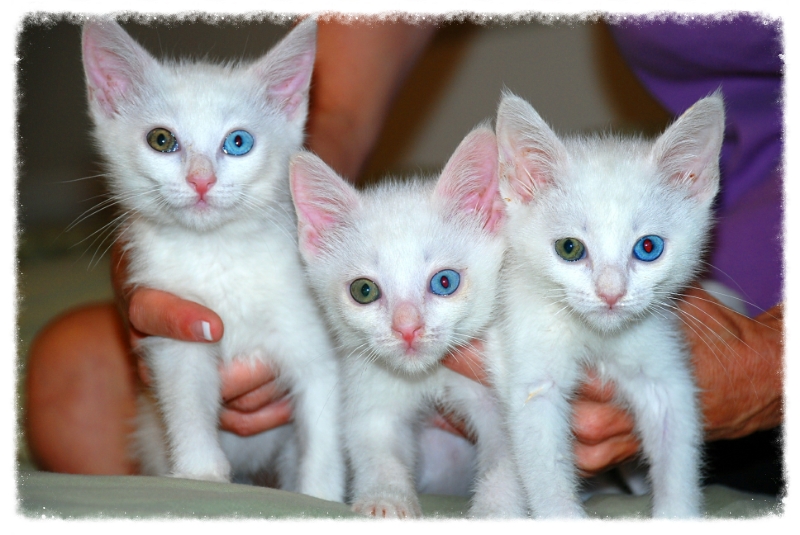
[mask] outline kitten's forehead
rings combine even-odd
[[[142,117],[151,122],[173,121],[172,127],[181,127],[184,135],[191,133],[196,135],[202,132],[214,132],[214,143],[218,143],[219,129],[252,127],[264,123],[262,112],[264,108],[255,81],[247,71],[215,65],[197,63],[162,66],[160,75],[151,81],[150,101],[145,103]]]
[[[446,220],[431,197],[433,184],[424,184],[420,187],[404,187],[391,185],[365,193],[357,225],[358,231],[352,238],[359,243],[358,262],[396,280],[416,280],[432,269],[459,268],[467,263],[471,248],[466,245],[475,241],[468,228],[459,227]]]
[[[569,165],[558,188],[554,188],[547,201],[549,226],[555,233],[591,240],[596,250],[627,249],[630,240],[651,233],[664,233],[676,226],[676,207],[682,202],[665,185],[658,175],[656,166],[649,156],[649,144],[641,141],[625,141],[598,138],[589,140],[577,140],[568,145],[570,153]]]

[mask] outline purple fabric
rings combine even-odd
[[[783,254],[782,239],[783,206],[781,165],[783,152],[781,100],[783,96],[782,30],[779,22],[742,15],[728,20],[709,18],[688,22],[677,19],[621,21],[612,23],[612,31],[623,56],[647,89],[670,111],[677,116],[699,99],[721,87],[726,106],[726,133],[721,158],[722,189],[718,201],[718,220],[713,249],[709,260],[714,268],[707,274],[743,294],[753,315],[782,301]]]

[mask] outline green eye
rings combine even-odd
[[[351,295],[358,303],[367,304],[374,302],[380,297],[380,292],[378,286],[372,281],[368,279],[362,278],[352,282],[350,286],[350,291]]]
[[[171,132],[163,128],[156,128],[147,133],[147,141],[151,148],[160,152],[168,153],[177,151],[179,147],[177,139]]]
[[[570,261],[577,261],[584,258],[586,249],[583,243],[574,238],[565,238],[555,241],[555,247],[556,253],[565,260]]]

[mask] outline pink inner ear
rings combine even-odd
[[[89,80],[90,96],[96,100],[107,114],[114,114],[117,110],[118,102],[129,89],[132,83],[126,73],[128,69],[125,60],[118,55],[98,45],[91,33],[85,34],[83,50],[85,69]]]
[[[282,103],[282,108],[288,117],[294,117],[296,111],[306,100],[305,90],[309,86],[316,51],[311,50],[291,59],[287,65],[283,65],[280,74],[288,77],[269,86],[268,90],[269,94]]]
[[[348,189],[350,187],[317,157],[310,154],[304,154],[293,158],[290,169],[290,178],[291,190],[298,217],[298,231],[301,248],[314,255],[318,254],[323,245],[324,235],[332,228],[342,224],[348,211],[357,201]]]
[[[551,177],[545,170],[544,162],[548,159],[548,154],[543,150],[536,148],[528,148],[524,147],[519,149],[511,161],[513,171],[510,180],[510,184],[514,192],[522,202],[527,203],[533,199],[535,190],[547,187],[551,182]]]
[[[308,84],[315,55],[313,50],[291,59],[291,66],[284,67],[286,72],[294,73],[286,79],[275,84],[270,89],[271,92],[281,95],[286,96],[296,92],[304,86]]]
[[[505,207],[498,188],[498,157],[496,140],[493,133],[488,129],[480,128],[473,131],[458,147],[443,171],[440,179],[441,183],[437,189],[444,196],[452,201],[464,212],[477,212],[481,217],[484,228],[493,233],[499,230],[505,214]]]
[[[298,227],[300,246],[317,255],[323,242],[321,236],[325,229],[330,228],[336,221],[335,217],[317,203],[315,190],[308,186],[308,179],[304,176],[305,170],[293,170],[293,184],[292,192],[298,213]]]

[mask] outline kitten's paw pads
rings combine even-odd
[[[353,511],[357,513],[378,518],[394,518],[398,519],[415,518],[420,518],[422,514],[418,501],[414,498],[409,497],[405,498],[397,497],[382,496],[357,500],[352,507]]]

